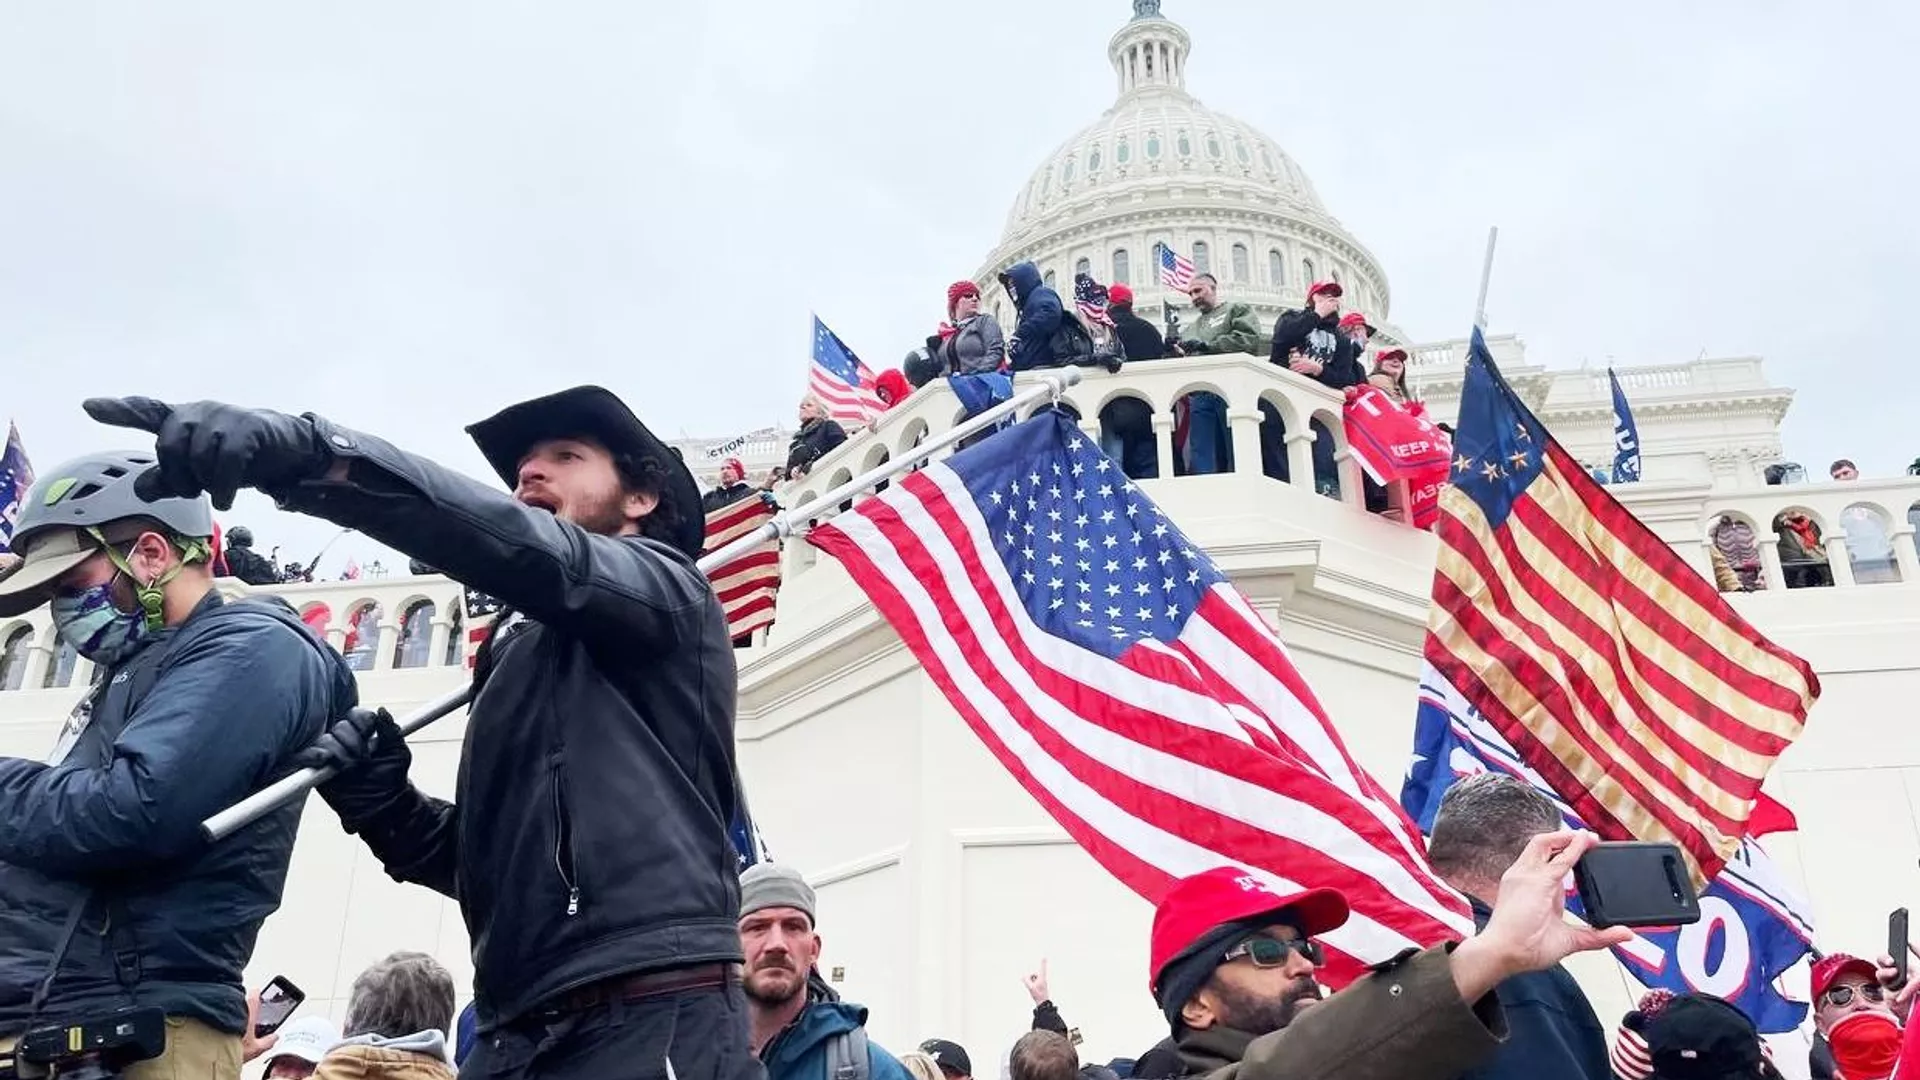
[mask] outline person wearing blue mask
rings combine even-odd
[[[212,510],[205,497],[142,499],[133,482],[156,462],[150,453],[91,454],[47,472],[26,496],[0,587],[0,620],[49,605],[57,637],[100,671],[43,760],[0,759],[0,981],[0,1061],[20,1036],[43,1027],[84,1022],[126,1007],[158,1007],[168,1018],[165,1051],[125,1072],[129,1080],[178,1075],[239,1079],[248,1015],[243,976],[264,919],[279,906],[302,808],[296,799],[216,845],[202,840],[201,820],[293,770],[295,756],[358,703],[353,675],[282,600],[264,598],[227,602],[213,586]]]

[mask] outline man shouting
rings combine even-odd
[[[343,769],[320,793],[394,876],[458,899],[472,940],[479,1036],[462,1074],[489,1077],[675,1076],[681,1080],[724,1080],[757,1075],[737,973],[739,886],[728,830],[736,802],[733,744],[736,668],[721,606],[693,561],[704,539],[699,490],[683,462],[606,389],[582,387],[515,405],[467,429],[512,496],[330,421],[206,402],[171,407],[145,398],[89,400],[95,419],[155,433],[158,465],[138,482],[155,494],[208,493],[223,508],[241,486],[261,489],[286,507],[351,527],[436,567],[506,605],[479,659],[453,804],[426,796],[409,782],[410,753],[390,717],[334,724],[310,760]]]

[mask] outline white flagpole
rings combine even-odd
[[[1490,284],[1498,232],[1497,226],[1492,226],[1489,230],[1475,310],[1474,325],[1484,331],[1487,324],[1486,305]]]
[[[696,566],[707,575],[770,539],[792,535],[795,522],[803,522],[865,490],[913,468],[928,457],[976,433],[987,430],[1025,406],[1047,396],[1057,400],[1064,391],[1079,382],[1083,373],[1076,367],[1047,370],[1036,383],[998,405],[917,446],[899,458],[872,469],[803,504],[787,509],[754,531],[699,559]],[[336,775],[332,768],[303,768],[204,820],[200,828],[209,841],[221,840],[275,809],[297,798]],[[402,735],[410,735],[468,704],[472,687],[466,685],[433,701],[397,722]]]

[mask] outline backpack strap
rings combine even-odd
[[[827,1080],[869,1080],[870,1064],[870,1049],[867,1035],[863,1027],[856,1027],[835,1037],[829,1044],[827,1050]]]

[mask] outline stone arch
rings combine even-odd
[[[1838,525],[1844,536],[1848,558],[1856,584],[1879,584],[1900,582],[1900,574],[1894,555],[1891,515],[1881,506],[1864,502],[1854,502],[1841,511]]]
[[[27,668],[30,664],[34,642],[34,633],[32,625],[23,621],[15,621],[0,629],[0,691],[20,690],[24,687]]]
[[[1708,514],[1701,539],[1709,549],[1718,553],[1739,582],[1739,591],[1760,591],[1767,588],[1764,555],[1771,534],[1768,528],[1753,520],[1750,515],[1738,510],[1724,510]]]
[[[1157,410],[1147,395],[1134,390],[1122,388],[1104,394],[1094,412],[1098,423],[1098,438],[1102,451],[1121,464],[1123,473],[1133,480],[1158,478],[1163,472],[1153,421]]]
[[[1347,494],[1339,465],[1340,455],[1349,448],[1345,435],[1343,418],[1334,409],[1316,408],[1310,412],[1308,419],[1309,428],[1314,432],[1316,445],[1324,440],[1331,449],[1331,458],[1335,464],[1331,476],[1321,475],[1321,470],[1317,468],[1313,486],[1317,492],[1336,498],[1344,498]],[[1360,493],[1355,492],[1356,499]]]
[[[1828,526],[1817,513],[1804,506],[1790,505],[1777,512],[1770,521],[1769,527],[1778,551],[1787,588],[1827,587],[1834,583],[1825,547],[1825,540],[1829,533]],[[1798,517],[1804,517],[1812,526],[1813,535],[1810,542],[1805,531],[1791,527]]]
[[[437,613],[437,605],[430,599],[423,597],[412,597],[401,605],[391,665],[394,669],[427,667],[431,662],[431,647],[434,619]]]
[[[380,633],[380,623],[385,612],[378,601],[370,598],[360,598],[347,604],[346,633],[341,650],[349,668],[356,671],[373,670],[376,664]]]
[[[1907,518],[1914,531],[1910,537],[1916,548],[1916,553],[1920,555],[1920,501],[1916,501],[1907,509]]]
[[[903,428],[897,437],[893,449],[893,455],[898,456],[907,454],[924,441],[930,431],[930,423],[923,417],[917,417],[910,420]]]

